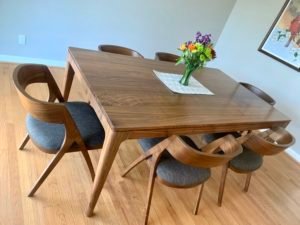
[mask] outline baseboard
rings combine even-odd
[[[44,64],[50,66],[61,67],[65,67],[66,62],[65,61],[51,60],[36,58],[25,57],[6,55],[0,55],[0,62],[20,63],[29,63],[40,64]]]
[[[299,153],[294,150],[290,148],[285,151],[285,152],[299,163],[300,163],[300,153]]]

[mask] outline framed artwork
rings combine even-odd
[[[298,71],[300,71],[300,0],[287,0],[278,15],[267,34],[263,41],[259,47],[259,51],[281,62]]]

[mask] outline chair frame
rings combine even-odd
[[[84,157],[93,181],[95,174],[91,160],[84,142],[74,121],[64,104],[65,101],[48,67],[44,65],[30,64],[22,64],[15,68],[13,75],[13,81],[20,99],[23,106],[30,115],[37,119],[45,122],[63,124],[65,127],[65,136],[62,145],[34,185],[28,195],[31,198],[38,189],[63,156],[65,153],[70,152],[80,151]],[[48,85],[49,93],[49,97],[47,102],[36,99],[30,96],[25,90],[27,86],[35,83],[45,83]],[[27,134],[19,148],[22,151],[30,138],[28,134]],[[54,154],[36,143],[32,140],[35,145],[41,150],[47,153]],[[95,149],[101,148],[103,146],[95,146]],[[54,103],[57,99],[59,103]]]
[[[114,45],[108,45],[104,44],[106,45],[99,45],[98,48],[99,51],[107,52],[117,54],[126,55],[139,58],[144,58],[144,56],[138,52],[132,49],[120,46]]]
[[[263,156],[268,155],[274,155],[280,153],[295,143],[295,138],[282,127],[277,127],[266,130],[262,132],[258,131],[252,131],[247,135],[248,137],[243,145],[247,148]],[[244,192],[248,192],[249,187],[251,178],[254,171],[248,172],[250,171],[238,170],[230,166],[230,162],[226,163],[224,166],[222,172],[221,180],[219,189],[218,204],[220,207],[222,204],[223,197],[225,186],[226,178],[228,171],[228,167],[235,172],[240,173],[247,173],[245,184],[243,190]]]
[[[171,62],[176,63],[178,60],[180,56],[173,54],[165,52],[156,52],[155,55],[155,59],[161,61]]]
[[[246,171],[236,170],[235,168],[231,167],[230,166],[230,163],[227,163],[223,168],[221,177],[221,181],[219,189],[218,204],[220,207],[222,204],[222,202],[225,185],[228,169],[229,168],[234,171],[238,173],[247,173],[247,175],[245,185],[243,190],[246,192],[248,191],[252,174],[253,173],[249,173],[249,171],[245,172]],[[276,104],[276,101],[270,96],[265,92],[253,85],[248,83],[243,82],[239,82],[239,84],[243,86],[256,95],[263,100],[269,104],[273,106]],[[249,132],[251,133],[253,131],[244,131],[245,133]]]
[[[251,84],[243,82],[240,82],[240,84],[252,92],[263,100],[267,102],[268,104],[272,105],[272,106],[276,104],[276,101],[270,96],[265,92],[257,87]]]
[[[232,135],[228,135],[214,141],[207,145],[202,148],[202,151],[197,150],[186,144],[180,137],[174,135],[165,139],[144,153],[138,158],[129,165],[122,175],[122,177],[126,176],[131,170],[145,160],[148,160],[150,167],[150,172],[148,186],[147,202],[144,221],[144,225],[146,225],[148,221],[154,185],[155,179],[157,177],[156,170],[160,159],[164,151],[168,151],[175,159],[184,164],[190,165],[196,167],[209,168],[214,167],[225,164],[231,159],[236,156],[242,152],[242,147],[235,139]],[[201,198],[203,191],[205,180],[200,187],[195,207],[193,212],[195,215],[197,214]],[[191,186],[176,186],[167,182],[161,178],[158,177],[160,182],[168,186],[178,188],[188,188],[197,186],[198,184]],[[223,155],[215,154],[222,150],[225,154]]]

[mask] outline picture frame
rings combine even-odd
[[[300,0],[286,0],[284,4],[276,18],[259,47],[259,51],[273,58],[294,69],[300,72]]]

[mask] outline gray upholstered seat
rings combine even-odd
[[[141,146],[143,151],[145,152],[149,150],[151,148],[165,139],[165,137],[161,137],[159,138],[151,138],[139,139],[138,141]]]
[[[88,104],[84,102],[66,102],[65,105],[70,113],[87,147],[91,148],[102,145],[104,140],[104,130],[93,108]],[[49,123],[38,120],[34,118],[28,114],[26,118],[26,125],[28,133],[31,139],[42,148],[47,149],[56,153],[60,148],[62,144],[64,139],[65,131],[64,125],[60,124]]]
[[[166,151],[165,151],[162,156],[156,170],[157,175],[163,180],[175,186],[180,187],[194,186],[198,184],[202,183],[207,180],[210,176],[210,169],[206,168],[201,168],[183,164],[175,159]],[[140,139],[139,142],[144,152],[145,152],[163,140],[165,138],[150,138],[148,139]],[[192,140],[185,136],[180,137],[188,144],[192,147],[199,150]]]
[[[139,139],[138,141],[141,146],[143,151],[145,152],[147,151],[154,146],[165,139],[167,137],[160,137],[158,138],[151,138]],[[198,147],[189,137],[185,136],[180,136],[185,142],[186,143],[190,146],[195,149],[200,150]]]
[[[176,160],[172,157],[170,155],[170,158],[165,158],[160,161],[157,167],[156,174],[163,180],[178,187],[181,187],[194,186],[198,184],[202,183],[208,179],[209,179],[211,173],[209,168],[205,168],[193,167],[192,166],[183,164]]]
[[[239,136],[241,135],[236,132],[229,132],[227,133],[218,133],[204,134],[202,135],[202,139],[207,143],[209,143],[215,140],[225,136],[229,134],[230,134],[234,137],[236,138],[241,137]]]
[[[226,135],[226,133],[222,134],[223,133],[213,133],[211,134],[204,134],[202,135],[202,139],[207,143],[209,143],[217,139]]]
[[[239,155],[234,158],[230,161],[230,167],[237,170],[245,172],[250,172],[254,171],[260,167],[262,166],[263,160],[262,156],[248,149],[244,146],[243,147],[243,152]],[[225,134],[220,133],[216,133],[214,134],[207,134],[203,135],[203,139],[208,143],[209,143],[225,135]],[[238,133],[230,133],[236,136],[234,137],[238,137]]]
[[[243,152],[239,155],[234,158],[230,161],[230,167],[237,170],[245,172],[251,172],[256,170],[262,166],[263,161],[263,157],[260,155],[250,150],[245,147],[243,147]]]
[[[141,146],[143,151],[146,152],[151,148],[165,139],[165,137],[161,137],[159,138],[151,138],[139,139],[138,141],[140,145]],[[161,157],[161,159],[168,157],[170,157],[170,156],[169,152],[165,151],[164,151]]]

